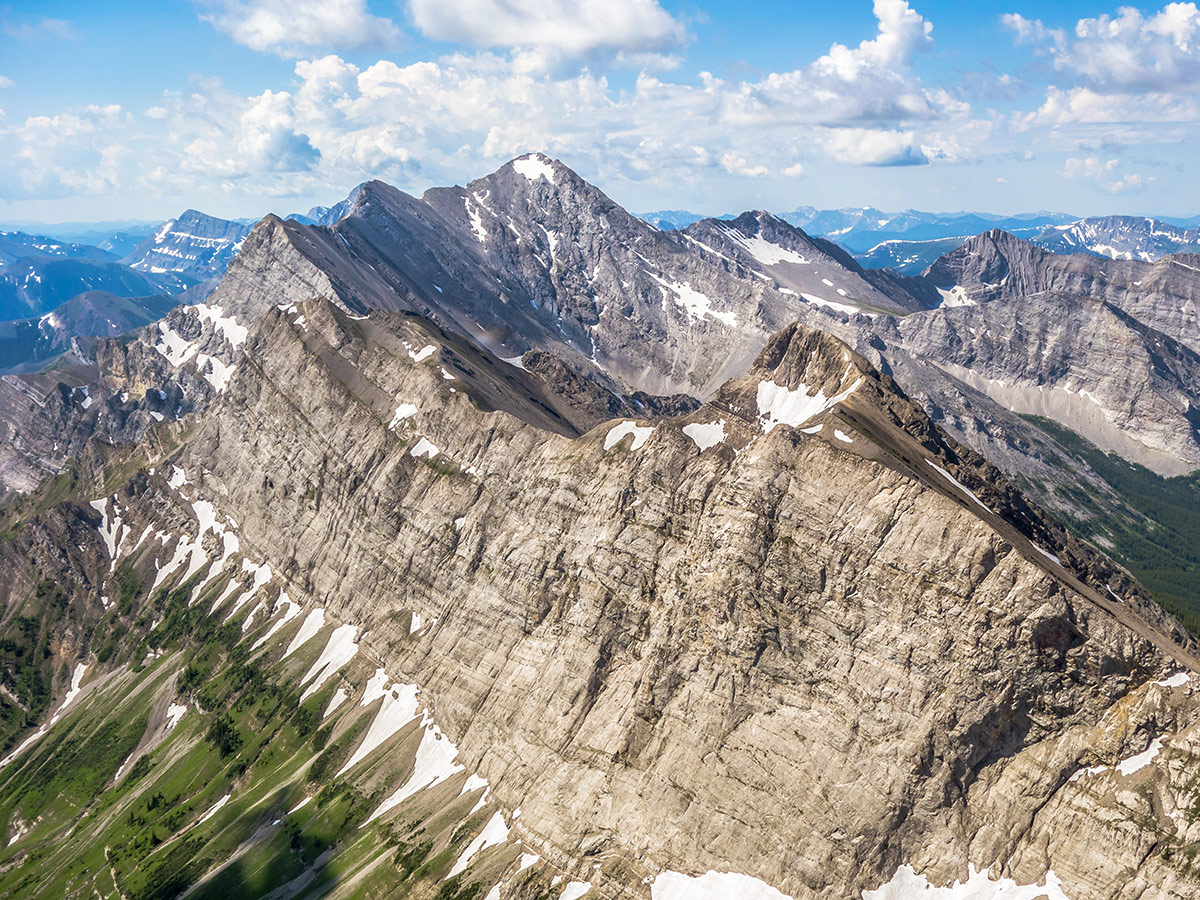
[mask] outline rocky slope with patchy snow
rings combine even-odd
[[[1085,219],[1072,224],[1050,228],[1031,239],[1037,244],[1055,253],[1085,252],[1114,259],[1155,261],[1166,255],[1184,252],[1193,254],[1200,253],[1200,228],[1181,228],[1152,218],[1128,216],[1106,216]]]
[[[35,515],[0,552],[8,609],[32,602],[32,570],[55,570],[84,611],[60,643],[64,670],[90,673],[57,710],[122,703],[122,684],[147,677],[98,658],[107,634],[167,652],[145,690],[160,712],[113,765],[148,754],[151,781],[87,813],[87,829],[147,816],[157,783],[192,758],[202,772],[222,739],[218,698],[239,668],[215,669],[209,694],[188,673],[219,652],[187,638],[208,629],[238,664],[279,686],[279,704],[306,705],[330,731],[321,781],[305,781],[320,756],[282,727],[247,765],[189,786],[188,813],[153,830],[163,847],[143,864],[119,855],[70,883],[90,897],[91,877],[137,893],[174,858],[206,896],[220,890],[222,870],[241,874],[276,852],[280,898],[320,885],[329,896],[352,896],[367,884],[508,898],[587,895],[668,900],[735,893],[775,898],[887,898],[960,880],[988,899],[1045,884],[1065,898],[1189,898],[1196,890],[1186,851],[1199,836],[1189,796],[1200,708],[1187,673],[1200,665],[1194,644],[1142,598],[1129,579],[1034,510],[983,460],[950,442],[888,378],[827,334],[788,327],[706,405],[672,418],[620,417],[589,428],[557,411],[545,383],[412,313],[352,313],[324,300],[273,306],[245,336],[238,365],[201,415],[156,425],[142,457],[83,477],[77,500]],[[59,826],[24,817],[5,859],[32,866]],[[57,723],[9,765],[23,778],[49,762]],[[204,353],[208,322],[194,335],[173,327],[159,356]],[[305,834],[338,835],[308,857]],[[240,704],[227,728],[249,739]]]
[[[202,280],[221,276],[237,253],[250,229],[248,225],[207,215],[196,210],[188,209],[176,219],[169,220],[140,244],[121,261],[136,270],[153,273],[177,272]]]

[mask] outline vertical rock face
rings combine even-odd
[[[915,315],[898,323],[899,341],[916,355],[933,360],[951,374],[1015,411],[1046,416],[1076,431],[1101,447],[1167,475],[1184,474],[1200,467],[1200,434],[1195,430],[1200,408],[1200,356],[1187,346],[1150,328],[1110,303],[1050,292],[1023,297],[1020,303],[1002,301],[947,310],[938,315]]]
[[[1151,262],[1101,259],[1087,254],[1058,255],[1001,231],[991,231],[974,238],[937,261],[921,276],[949,294],[959,290],[963,302],[1013,301],[1044,292],[1076,295],[1106,301],[1143,323],[1200,352],[1200,330],[1196,329],[1200,298],[1200,258],[1185,253]]]
[[[418,364],[387,352],[388,317],[361,324],[325,305],[308,303],[292,313],[269,314],[220,410],[201,424],[178,458],[202,492],[239,521],[244,541],[257,552],[288,548],[271,563],[297,591],[364,629],[387,663],[421,685],[448,734],[509,807],[521,806],[524,833],[563,861],[589,854],[618,855],[635,868],[748,872],[795,897],[855,896],[911,861],[941,884],[961,874],[966,863],[1005,866],[1025,884],[1053,868],[1074,897],[1092,876],[1067,847],[1102,838],[1103,827],[1039,819],[1046,798],[1078,795],[1086,786],[1067,779],[1096,755],[1089,736],[1154,674],[1191,654],[1134,617],[1122,623],[1074,588],[1018,531],[1005,531],[933,465],[953,466],[944,449],[926,450],[885,411],[883,397],[909,411],[862,361],[830,338],[797,330],[772,341],[750,373],[685,420],[636,425],[616,441],[612,422],[578,439],[551,435],[502,412],[478,413],[469,379],[452,395],[439,371],[441,349]],[[684,424],[723,421],[724,439],[702,450]],[[394,623],[402,610],[436,622],[413,642]],[[415,349],[430,337],[414,322],[397,335]],[[1138,749],[1136,732],[1108,739],[1115,753]],[[790,396],[789,405],[762,398],[765,383]],[[389,430],[393,405],[417,407]]]
[[[78,507],[58,554],[34,531],[22,538],[42,562],[106,598],[118,596],[121,553],[170,592],[154,613],[199,621],[244,587],[223,632],[251,664],[294,678],[332,666],[342,693],[375,703],[379,678],[348,662],[369,653],[385,677],[420,690],[422,743],[452,747],[428,790],[411,783],[422,756],[392,772],[352,776],[371,801],[368,836],[451,811],[468,784],[442,782],[459,771],[486,780],[500,820],[480,833],[510,855],[473,872],[482,889],[514,878],[516,838],[582,889],[594,879],[606,896],[644,898],[712,870],[794,898],[853,897],[919,875],[940,886],[967,877],[968,864],[1024,886],[1055,878],[1066,897],[1116,897],[1135,880],[1147,898],[1187,898],[1195,880],[1153,849],[1183,829],[1197,706],[1178,667],[1200,667],[1193,644],[1142,601],[1128,579],[1038,514],[983,461],[947,439],[892,381],[832,336],[793,325],[770,339],[751,367],[702,406],[659,420],[630,415],[596,425],[595,397],[559,404],[554,366],[532,353],[525,372],[414,313],[353,313],[332,301],[273,304],[250,330],[210,304],[165,323],[159,345],[128,348],[189,375],[194,357],[238,344],[236,368],[198,416],[174,428],[169,449],[115,495]],[[226,799],[205,800],[206,817],[238,802],[238,781]],[[0,565],[21,573],[13,551],[0,545]],[[464,851],[451,854],[458,875],[472,866]],[[148,360],[128,357],[128,373],[150,371]],[[87,654],[87,632],[75,636],[73,657]],[[325,648],[288,663],[309,640]],[[502,896],[549,889],[545,879]],[[272,594],[254,595],[259,571]],[[130,616],[133,633],[156,626]]]

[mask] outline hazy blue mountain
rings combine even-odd
[[[251,228],[244,222],[213,217],[190,208],[178,217],[162,224],[156,232],[142,242],[121,261],[142,272],[160,273],[173,272],[204,279],[222,275]]]

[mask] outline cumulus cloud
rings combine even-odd
[[[1200,105],[1192,98],[1163,93],[1143,94],[1132,104],[1128,96],[1121,94],[1102,93],[1086,87],[1075,87],[1067,89],[1052,86],[1048,89],[1045,101],[1036,111],[1014,114],[1014,124],[1019,131],[1036,126],[1060,126],[1074,124],[1096,125],[1118,123],[1169,124],[1191,123],[1200,118]]]
[[[0,89],[12,87],[14,83],[12,79],[4,75],[0,75]]]
[[[687,37],[683,25],[663,9],[656,0],[455,0],[410,0],[410,11],[415,26],[430,38],[482,47],[537,48],[577,56],[603,50],[637,53],[663,51],[679,44]]]
[[[760,164],[751,164],[743,157],[734,152],[730,151],[722,154],[720,160],[721,165],[724,170],[731,174],[746,177],[759,177],[767,175],[769,171],[766,167]]]
[[[874,13],[878,21],[878,34],[874,39],[863,40],[855,50],[836,42],[826,55],[817,60],[814,69],[851,80],[863,71],[874,68],[892,68],[907,65],[916,52],[928,49],[932,44],[932,24],[911,8],[907,0],[874,0]]]
[[[929,164],[930,160],[912,132],[857,129],[838,129],[830,132],[825,139],[826,154],[838,161],[852,165],[869,166],[904,166]]]
[[[1086,86],[1101,92],[1200,92],[1200,11],[1195,2],[1172,2],[1149,17],[1130,5],[1122,7],[1115,14],[1079,19],[1070,35],[1062,30],[1047,28],[1042,22],[1011,13],[1001,17],[1002,24],[1014,32],[1018,43],[1038,45],[1053,56],[1056,70],[1080,79]]]
[[[1104,16],[1078,20],[1074,38],[1059,57],[1059,65],[1070,69],[1096,87],[1126,91],[1200,91],[1200,12],[1195,3],[1170,3],[1149,19],[1133,7],[1122,7],[1116,16]]]
[[[809,163],[826,158],[843,165],[880,166],[913,165],[972,159],[987,143],[992,123],[972,117],[971,106],[944,90],[929,88],[907,67],[913,56],[929,45],[931,26],[903,0],[877,0],[878,32],[852,50],[837,44],[817,60],[790,71],[737,81],[702,72],[695,78],[671,79],[644,71],[618,88],[594,68],[552,69],[525,64],[522,52],[478,50],[404,64],[385,59],[363,67],[334,54],[297,60],[291,86],[246,97],[232,93],[215,80],[197,80],[189,92],[163,93],[135,121],[94,140],[129,145],[143,163],[134,171],[138,185],[150,189],[172,188],[179,193],[217,187],[223,192],[262,196],[335,191],[374,176],[409,186],[417,176],[425,183],[448,183],[491,170],[509,158],[534,149],[559,156],[607,185],[631,182],[669,187],[721,178],[800,177]],[[284,33],[259,29],[263,47],[283,47]],[[100,164],[78,160],[77,170]]]
[[[82,193],[99,193],[129,181],[133,175],[130,150],[123,138],[133,118],[120,105],[89,106],[73,113],[50,116],[33,116],[0,131],[0,154],[9,161],[0,175],[0,193],[7,198],[58,197]]]
[[[367,10],[365,0],[210,0],[202,17],[237,42],[260,52],[272,52],[287,57],[297,57],[315,48],[342,50],[358,50],[374,48],[395,48],[403,44],[402,32],[391,20],[371,15]]]
[[[1146,186],[1154,178],[1136,173],[1130,173],[1123,176],[1118,173],[1119,161],[1115,158],[1105,160],[1093,156],[1082,158],[1071,157],[1067,159],[1061,174],[1067,178],[1092,180],[1102,189],[1113,194],[1121,193]]]

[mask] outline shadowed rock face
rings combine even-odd
[[[1200,294],[1200,258],[1187,254],[1165,257],[1155,262],[1103,259],[1087,254],[1058,255],[1001,231],[991,231],[974,238],[936,262],[924,272],[923,279],[943,289],[961,288],[967,299],[982,303],[997,300],[1013,301],[1046,292],[1081,296],[1106,302],[1194,350],[1200,351],[1200,329],[1196,328]]]

